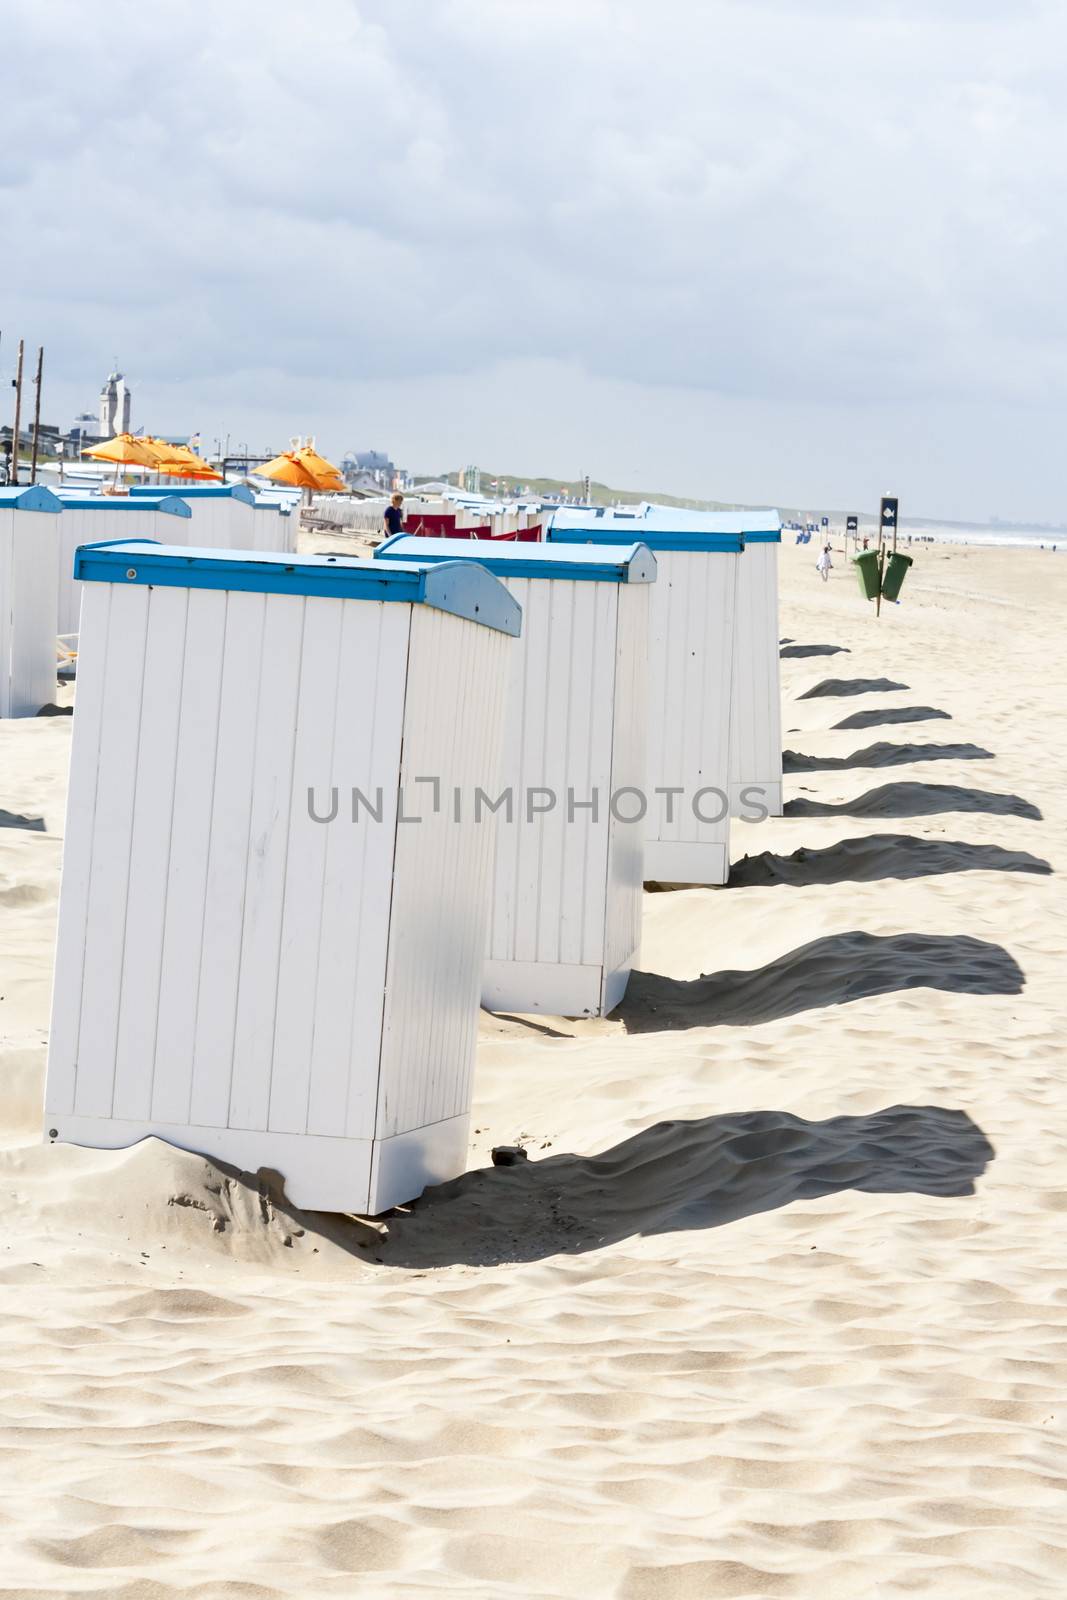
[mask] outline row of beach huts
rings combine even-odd
[[[731,823],[782,811],[777,599],[778,514],[555,509],[541,521],[541,538],[395,534],[372,557],[294,555],[288,517],[236,488],[183,492],[184,514],[148,492],[99,507],[29,489],[0,498],[0,582],[5,626],[17,636],[29,565],[45,571],[54,632],[78,633],[76,697],[46,1099],[48,1139],[118,1148],[152,1135],[245,1169],[282,1172],[292,1202],[305,1208],[376,1214],[465,1169],[478,1010],[596,1017],[620,1004],[639,950],[644,881],[721,885],[729,873]]]

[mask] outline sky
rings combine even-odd
[[[377,447],[411,470],[434,473],[475,462],[499,472],[592,477],[613,485],[731,501],[867,509],[892,491],[906,516],[1067,519],[1060,464],[1067,421],[1067,207],[1067,9],[1060,0],[454,0],[212,0],[167,7],[148,0],[7,0],[0,74],[0,382],[8,395],[16,339],[46,346],[43,418],[67,427],[117,362],[134,389],[134,427],[281,449],[294,434],[313,434],[327,455]]]

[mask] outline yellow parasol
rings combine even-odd
[[[315,476],[294,452],[284,452],[266,464],[255,468],[256,475],[301,488],[315,489],[320,487]]]
[[[161,459],[159,469],[164,475],[177,477],[219,482],[224,481],[222,475],[196,454],[187,446],[171,445],[159,440],[152,440],[153,444],[160,453]]]
[[[316,481],[314,486],[320,489],[344,491],[347,487],[339,469],[315,451],[311,445],[306,445],[295,452],[295,457]]]
[[[147,447],[144,441],[125,432],[116,436],[110,440],[85,450],[83,454],[95,459],[115,463],[117,480],[119,467],[123,465],[136,465],[154,469],[157,465],[155,453]]]

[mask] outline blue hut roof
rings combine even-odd
[[[42,485],[13,486],[0,488],[0,509],[39,512],[57,513],[63,509],[63,502],[49,489]]]
[[[478,562],[498,576],[626,583],[644,583],[656,581],[656,562],[644,544],[589,545],[585,543],[568,546],[498,540],[452,540],[399,533],[388,538],[375,550],[375,559],[394,561],[434,562],[464,560]]]
[[[422,565],[388,562],[377,564],[344,556],[305,556],[297,559],[275,552],[225,551],[164,545],[148,540],[125,540],[79,546],[74,555],[74,577],[82,581],[327,597],[424,604],[515,636],[521,632],[521,608],[500,581],[479,564],[469,561]]]
[[[175,495],[139,496],[135,498],[120,496],[74,494],[62,493],[62,503],[70,509],[87,509],[111,512],[137,512],[143,515],[148,511],[154,510],[187,518],[191,517],[190,507],[183,499]]]

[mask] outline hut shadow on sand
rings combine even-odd
[[[728,887],[808,886],[850,882],[872,882],[890,879],[903,880],[970,871],[1017,872],[1048,876],[1054,871],[1050,863],[1027,852],[1011,850],[995,845],[885,833],[851,838],[820,849],[802,847],[788,855],[766,852],[744,857],[731,865]]]
[[[717,1227],[797,1202],[845,1192],[967,1197],[996,1152],[984,1134],[965,1112],[941,1107],[904,1105],[863,1116],[842,1116],[815,1123],[782,1111],[766,1110],[657,1123],[598,1156],[565,1154],[501,1169],[483,1169],[429,1190],[409,1209],[388,1219],[384,1236],[358,1253],[394,1267],[419,1268],[457,1264],[487,1266],[593,1251],[631,1237]]]
[[[882,768],[938,760],[983,760],[994,759],[993,753],[972,743],[948,744],[897,744],[881,741],[855,752],[849,757],[813,756],[789,750],[783,751],[783,769],[784,773],[842,771],[869,768]]]
[[[687,981],[634,970],[624,1000],[614,1013],[631,1034],[713,1026],[754,1026],[820,1008],[920,987],[976,995],[1008,995],[1022,992],[1025,979],[1022,969],[1008,951],[1000,946],[968,936],[909,934],[882,937],[855,931],[814,940],[757,969],[724,971]]]
[[[831,816],[905,818],[956,812],[1020,817],[1040,821],[1043,815],[1036,806],[1016,795],[1000,793],[961,786],[902,781],[879,786],[853,799],[838,803],[828,803],[804,798],[790,799],[783,807],[785,816],[826,817]]]

